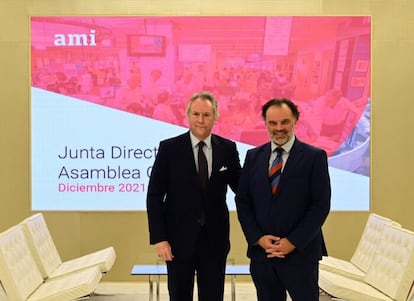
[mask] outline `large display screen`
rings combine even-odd
[[[247,150],[268,141],[264,122],[261,117],[261,106],[270,98],[289,98],[299,106],[301,116],[297,125],[296,134],[299,139],[324,149],[328,152],[332,190],[332,210],[368,210],[370,193],[370,107],[371,21],[369,16],[284,16],[212,17],[77,16],[51,17],[36,16],[31,18],[31,200],[33,210],[106,211],[144,210],[148,180],[160,140],[183,133],[188,130],[185,112],[187,101],[193,93],[203,90],[212,92],[218,98],[220,115],[214,129],[215,133],[236,141],[242,164]],[[229,192],[228,207],[234,211],[234,194]]]

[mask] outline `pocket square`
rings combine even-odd
[[[226,166],[222,166],[219,170],[220,172],[228,170],[227,169],[227,167]]]

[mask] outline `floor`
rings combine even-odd
[[[88,298],[86,300],[101,301],[147,301],[151,300],[149,292],[149,284],[146,282],[102,282],[98,287],[96,291],[96,295]],[[235,297],[236,301],[252,301],[257,300],[256,298],[255,289],[252,283],[247,281],[245,282],[236,282],[236,295]],[[165,281],[160,283],[159,301],[168,301],[168,294]],[[231,283],[226,281],[224,301],[231,301]],[[321,295],[320,300],[327,301],[332,299],[325,295]],[[155,292],[156,288],[154,286],[154,293],[152,301],[157,301]],[[193,300],[197,300],[196,295]],[[286,299],[290,301],[290,298]]]

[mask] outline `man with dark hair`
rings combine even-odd
[[[256,288],[259,301],[285,301],[288,292],[293,301],[319,301],[318,274],[319,260],[326,254],[326,250],[321,229],[330,210],[331,187],[326,152],[303,142],[296,138],[294,133],[300,114],[296,105],[288,99],[272,99],[262,106],[262,113],[267,129],[270,141],[247,152],[236,198],[237,214],[248,244],[248,253],[251,275]]]

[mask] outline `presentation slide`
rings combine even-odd
[[[185,108],[191,94],[200,91],[210,91],[218,98],[220,115],[213,132],[236,141],[242,164],[247,150],[269,141],[260,107],[270,98],[289,98],[299,106],[301,115],[296,128],[296,135],[300,140],[327,150],[332,186],[332,210],[370,210],[370,119],[371,19],[367,16],[315,17],[149,17],[137,16],[119,17],[37,16],[31,18],[31,193],[32,211],[115,211],[144,210],[148,181],[160,141],[188,131]],[[228,205],[230,210],[235,210],[234,193],[228,192]]]

